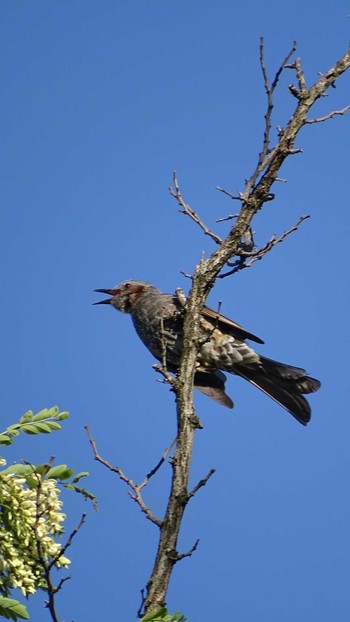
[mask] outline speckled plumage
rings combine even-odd
[[[259,355],[246,343],[245,338],[263,344],[263,341],[228,318],[204,306],[202,312],[200,326],[204,343],[198,352],[198,366],[195,376],[194,385],[202,392],[223,405],[233,407],[232,400],[225,394],[225,385],[226,377],[222,371],[233,373],[246,379],[263,391],[287,410],[305,426],[310,419],[311,413],[310,406],[302,394],[317,391],[320,386],[320,381],[310,377],[304,369],[283,364]],[[162,294],[156,287],[145,281],[126,281],[110,289],[100,289],[96,291],[108,294],[112,297],[95,304],[109,304],[120,311],[130,314],[137,333],[145,345],[158,360],[162,359],[163,348],[162,341],[162,330],[166,343],[166,358],[169,369],[175,372],[178,366],[182,349],[182,330],[184,309],[176,295]]]

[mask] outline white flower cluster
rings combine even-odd
[[[62,566],[67,567],[71,561],[63,555],[59,556],[62,545],[55,541],[55,536],[62,534],[64,530],[62,524],[66,517],[61,511],[63,503],[59,499],[60,492],[54,479],[45,479],[35,473],[36,486],[28,486],[26,479],[12,474],[0,474],[0,594],[7,596],[11,588],[19,588],[25,596],[35,592],[38,588],[46,586],[44,567],[54,560],[56,568]]]

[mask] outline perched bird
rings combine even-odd
[[[263,345],[262,340],[225,316],[205,306],[201,312],[200,327],[203,344],[199,350],[194,382],[194,386],[203,393],[223,405],[232,408],[234,403],[225,392],[226,377],[223,371],[232,373],[244,378],[264,392],[288,411],[304,426],[309,422],[311,415],[310,405],[302,395],[317,391],[320,387],[320,381],[309,376],[304,369],[284,364],[265,357],[255,352],[244,340],[248,339]],[[166,344],[166,360],[168,369],[176,373],[182,350],[184,309],[177,295],[161,293],[155,286],[147,282],[130,280],[117,285],[111,289],[98,289],[94,291],[112,296],[94,304],[109,304],[119,311],[130,314],[135,328],[140,338],[156,359],[162,360],[164,351],[164,339]]]

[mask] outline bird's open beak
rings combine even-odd
[[[95,292],[108,294],[111,296],[113,296],[115,294],[114,290],[110,289],[96,289]],[[111,298],[108,298],[92,304],[95,304],[93,305],[104,304],[110,304],[111,302]]]

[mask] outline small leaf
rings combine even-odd
[[[68,411],[64,411],[60,413],[59,414],[56,418],[56,419],[61,421],[66,419],[70,416]]]
[[[41,475],[46,475],[46,474],[50,467],[49,467],[47,463],[43,464],[41,464],[35,465],[35,472]]]
[[[62,426],[58,423],[55,421],[49,421],[45,423],[47,424],[45,425],[49,426],[52,431],[54,430],[58,430],[62,429]]]
[[[45,433],[49,433],[52,431],[49,426],[48,423],[41,422],[37,422],[35,425],[36,429],[37,427],[38,432]],[[26,425],[30,425],[32,424],[28,424]]]
[[[29,423],[24,423],[21,428],[24,433],[28,434],[32,434],[34,435],[40,433],[36,425]]]
[[[32,421],[40,421],[48,418],[48,412],[49,412],[47,408],[44,408],[32,417]]]
[[[11,433],[15,432],[15,431],[20,429],[21,425],[20,423],[15,423],[17,424],[10,425],[6,430],[6,431]]]
[[[72,483],[74,484],[78,483],[81,478],[89,476],[89,472],[80,472],[73,478]]]
[[[46,476],[49,479],[62,479],[62,480],[70,478],[73,475],[74,471],[70,469],[67,468],[67,465],[57,465],[49,470]]]
[[[160,620],[166,616],[167,612],[166,608],[163,607],[155,611],[151,612],[142,618],[140,622],[155,622]]]
[[[54,406],[49,409],[48,410],[47,414],[49,418],[56,418],[59,413],[59,408],[58,406]]]
[[[8,445],[12,444],[13,440],[12,437],[9,436],[5,434],[0,434],[0,445]]]
[[[14,464],[0,472],[3,474],[14,474],[18,476],[25,476],[29,474],[32,474],[35,469],[32,465]]]
[[[20,423],[27,423],[32,420],[33,415],[33,411],[29,410],[20,418]]]
[[[20,619],[24,619],[29,620],[29,614],[26,607],[17,600],[0,596],[0,616],[4,616],[5,618],[15,620]]]

